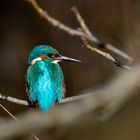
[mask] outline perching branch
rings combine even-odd
[[[27,100],[19,99],[14,97],[8,96],[6,96],[0,93],[0,99],[5,100],[9,102],[10,102],[21,105],[26,106],[30,106]],[[61,100],[60,103],[61,104],[72,102],[79,100],[83,98],[84,98],[85,95],[80,95],[78,96],[68,97]]]
[[[117,66],[120,67],[130,70],[130,67],[123,64],[118,60],[112,56],[108,53],[100,50],[94,47],[92,47],[89,43],[88,45],[88,41],[84,38],[82,36],[83,43],[83,47],[87,48],[88,49],[99,54],[112,62]]]
[[[102,42],[103,41],[101,41],[91,33],[84,21],[84,20],[80,14],[76,7],[72,7],[72,11],[74,12],[77,19],[82,29],[83,30],[80,30],[74,29],[64,24],[58,20],[54,18],[50,15],[49,15],[47,11],[43,10],[36,1],[37,0],[27,0],[34,8],[41,17],[42,17],[52,25],[55,26],[60,29],[68,33],[68,34],[78,36],[83,37],[92,42],[98,47],[96,48],[102,48],[100,49],[104,48],[111,51],[128,60],[131,62],[134,59],[128,55],[114,46],[108,43],[107,44]]]
[[[0,99],[2,99],[10,102],[15,103],[20,105],[29,106],[29,103],[25,100],[18,99],[10,96],[8,96],[2,95],[0,92]]]

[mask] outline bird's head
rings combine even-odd
[[[42,61],[47,59],[48,57],[51,61],[51,63],[57,64],[59,62],[63,60],[67,61],[80,62],[79,60],[64,56],[60,55],[58,51],[50,46],[46,45],[38,45],[40,46],[36,46],[31,52],[29,56],[29,57],[28,61],[29,65],[33,65],[34,64],[38,61]]]

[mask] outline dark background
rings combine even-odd
[[[0,3],[0,93],[11,96],[23,99],[26,99],[24,76],[27,70],[28,66],[27,62],[29,53],[35,45],[44,44],[49,44],[58,50],[61,54],[79,59],[83,61],[82,63],[74,63],[62,62],[61,65],[65,75],[67,90],[67,96],[71,96],[79,94],[82,91],[89,88],[95,88],[102,86],[115,76],[119,72],[124,71],[124,69],[118,68],[112,63],[97,54],[93,53],[86,49],[81,47],[83,43],[79,37],[73,37],[51,25],[37,14],[37,13],[26,0],[1,0]],[[74,5],[76,5],[92,33],[102,41],[111,43],[125,52],[134,58],[133,64],[139,62],[140,52],[140,13],[140,0],[66,0],[38,0],[40,5],[49,12],[49,14],[58,19],[67,25],[76,29],[79,25],[70,9]],[[92,133],[80,138],[80,134],[85,130],[78,130],[74,131],[77,136],[78,134],[80,139],[112,140],[140,140],[140,120],[139,122],[140,114],[140,96],[139,94],[117,114],[109,121],[102,123],[97,122],[89,124],[94,126],[95,128]],[[1,103],[10,111],[14,114],[17,114],[30,109],[26,107],[0,100]],[[129,65],[129,62],[118,56],[112,53],[110,53],[122,62]],[[46,132],[39,135],[39,138],[46,139]],[[0,110],[1,117],[7,115],[6,112],[1,109]],[[72,132],[68,132],[67,139],[71,139]],[[136,91],[139,93],[139,90]]]
[[[24,76],[28,67],[27,61],[29,53],[35,45],[44,44],[48,44],[59,50],[60,53],[64,55],[73,57],[81,60],[84,62],[79,64],[75,63],[62,62],[61,65],[64,72],[66,81],[67,89],[67,96],[71,96],[76,95],[81,91],[93,87],[97,87],[112,79],[115,74],[123,70],[97,54],[93,53],[86,49],[81,47],[83,43],[79,37],[73,37],[51,25],[38,15],[28,2],[23,0],[1,0],[0,3],[0,93],[6,95],[13,96],[19,98],[26,99],[25,88],[24,83]],[[76,5],[88,26],[93,33],[95,35],[103,41],[111,43],[122,50],[126,52],[131,56],[135,58],[135,62],[138,61],[140,49],[139,46],[140,41],[139,40],[140,33],[139,32],[139,12],[140,4],[139,0],[88,0],[84,1],[78,0],[41,0],[37,2],[45,9],[54,17],[58,19],[67,25],[74,28],[78,28],[79,26],[72,12],[70,12],[70,8],[74,5]],[[5,106],[14,113],[20,112],[29,108],[2,101],[0,102]],[[128,64],[128,62],[120,57],[112,53],[115,56],[124,63]],[[1,110],[0,114],[7,114]]]

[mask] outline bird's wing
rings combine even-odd
[[[64,98],[66,94],[66,89],[65,80],[63,80],[62,84],[63,96]]]
[[[26,75],[25,76],[25,86],[27,97],[29,97],[29,87],[27,82]]]
[[[29,87],[27,82],[26,75],[25,76],[25,84],[26,96],[27,94],[29,106],[34,107],[39,107],[38,102],[36,101],[32,103],[29,99],[30,94],[29,91]]]

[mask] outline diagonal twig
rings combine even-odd
[[[7,109],[1,104],[0,105],[0,106],[3,110],[9,114],[11,118],[13,118],[18,124],[19,122],[19,120]],[[31,134],[36,140],[40,140],[39,139],[32,131]]]
[[[128,55],[114,46],[108,43],[107,44],[102,42],[103,41],[101,41],[91,33],[91,32],[87,26],[84,20],[81,15],[76,6],[73,6],[71,9],[72,13],[73,11],[75,15],[77,19],[77,20],[82,28],[83,31],[85,32],[86,36],[85,38],[91,41],[96,44],[97,47],[101,49],[104,48],[109,50],[125,58],[126,60],[127,58],[130,62],[134,59]]]
[[[130,67],[123,64],[118,60],[108,53],[100,50],[94,47],[93,47],[89,44],[88,43],[86,39],[82,37],[83,42],[83,46],[88,49],[99,54],[109,60],[113,62],[116,66],[124,68],[130,70]]]
[[[80,14],[80,13],[76,7],[77,6],[73,6],[71,9],[72,13],[73,11],[75,15],[77,19],[77,20],[79,23],[82,29],[85,33],[85,35],[86,33],[88,37],[89,35],[90,39],[91,37],[94,42],[98,42],[98,39],[92,35],[92,34],[88,28],[84,20]]]
[[[77,6],[73,6],[71,9],[72,13],[73,11],[75,15],[77,19],[77,20],[79,23],[82,29],[86,35],[87,36],[86,39],[88,36],[89,40],[90,40],[97,43],[100,43],[100,41],[95,37],[93,35],[90,31],[86,24],[84,20],[80,14],[80,13],[76,7]]]
[[[45,18],[48,22],[54,26],[58,27],[59,29],[63,30],[71,35],[81,36],[85,36],[85,34],[81,31],[74,29],[73,29],[68,26],[67,26],[58,20],[49,15],[48,12],[42,9],[35,0],[27,0],[30,4],[31,2],[31,4],[41,17]]]

